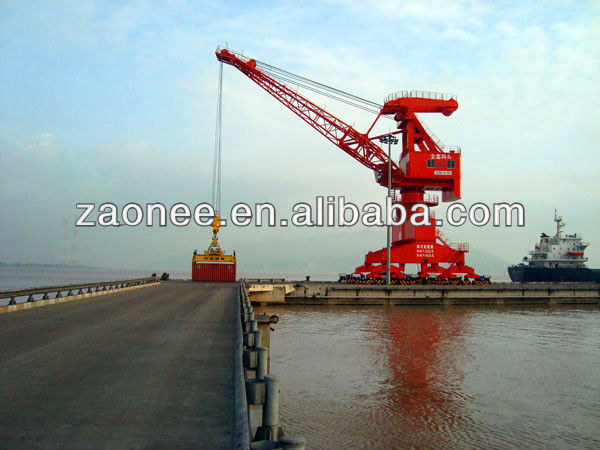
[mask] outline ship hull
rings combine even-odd
[[[507,268],[511,280],[515,282],[600,282],[600,269],[578,268],[544,268],[530,267],[523,265],[514,265]]]

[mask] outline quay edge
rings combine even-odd
[[[334,282],[267,282],[261,279],[258,283],[246,280],[249,296],[252,303],[264,304],[311,305],[497,305],[521,304],[528,305],[581,304],[600,305],[600,283],[493,283],[486,285],[452,286],[422,285],[404,286],[352,285]]]

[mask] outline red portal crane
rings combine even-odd
[[[402,152],[398,162],[391,161],[391,184],[394,191],[393,202],[402,204],[407,212],[407,219],[402,226],[392,226],[392,240],[390,256],[390,268],[392,276],[396,281],[407,280],[406,265],[413,263],[419,265],[419,279],[435,278],[438,282],[456,281],[461,274],[465,280],[481,279],[473,269],[465,264],[465,255],[468,251],[468,244],[452,244],[436,227],[435,218],[431,216],[424,225],[413,226],[409,217],[422,210],[418,208],[411,212],[414,205],[421,204],[432,206],[439,204],[439,196],[429,195],[425,191],[441,191],[443,203],[460,199],[460,147],[447,148],[435,140],[417,117],[416,113],[440,113],[448,117],[459,107],[456,100],[450,95],[417,91],[402,91],[388,96],[383,106],[374,104],[378,108],[377,117],[366,133],[362,133],[304,97],[276,79],[272,69],[280,70],[227,49],[218,48],[215,55],[219,61],[234,66],[330,141],[365,166],[374,171],[377,182],[383,186],[387,186],[389,156],[375,141],[383,136],[368,136],[382,116],[391,116],[396,120],[398,131],[393,133],[402,135]],[[387,252],[385,248],[367,254],[363,265],[356,268],[355,274],[370,280],[382,280],[386,272]],[[289,77],[295,75],[282,71]]]

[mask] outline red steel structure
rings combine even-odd
[[[397,123],[397,130],[393,134],[402,134],[402,152],[398,163],[391,161],[391,183],[395,194],[392,202],[402,204],[407,212],[407,219],[403,225],[392,227],[391,261],[391,276],[396,279],[405,279],[406,264],[418,264],[420,278],[434,277],[438,280],[455,279],[461,275],[466,279],[480,279],[473,269],[465,264],[465,255],[468,251],[468,244],[453,244],[437,229],[433,215],[423,225],[415,226],[410,223],[410,217],[423,209],[411,209],[416,203],[435,207],[439,202],[438,196],[426,194],[426,191],[441,191],[443,203],[459,199],[461,174],[460,161],[461,153],[458,147],[449,148],[442,145],[432,136],[418,118],[416,113],[440,113],[448,117],[459,107],[456,99],[446,94],[412,91],[404,91],[390,95],[380,109],[375,120],[366,133],[362,133],[304,97],[273,77],[254,60],[227,49],[218,48],[215,55],[219,61],[234,66],[330,141],[365,166],[374,171],[377,182],[383,186],[387,186],[388,172],[388,154],[374,142],[383,136],[368,136],[382,116],[393,116]],[[385,276],[387,259],[386,248],[367,253],[363,265],[356,268],[355,273],[371,279],[380,279]]]

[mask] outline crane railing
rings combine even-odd
[[[426,203],[437,204],[435,205],[439,204],[439,196],[434,194],[425,194],[423,200]]]
[[[442,145],[441,148],[445,153],[461,153],[461,147],[456,145]]]
[[[435,194],[424,194],[423,197],[423,203],[433,204],[435,205],[439,204],[439,196]],[[400,202],[402,201],[402,197],[401,193],[397,192],[395,192],[392,196],[392,200],[396,202]]]
[[[462,251],[466,252],[469,251],[469,244],[467,243],[455,243],[450,240],[440,229],[436,229],[436,235],[444,244],[453,249],[458,251]]]
[[[418,98],[440,100],[448,100],[452,99],[457,100],[457,96],[454,94],[434,92],[427,91],[413,90],[403,90],[396,92],[392,93],[385,97],[384,102],[387,103],[387,102],[401,98]]]
[[[450,153],[450,152],[457,153],[461,153],[461,147],[454,145],[448,145],[444,144],[441,140],[427,125],[420,117],[419,120],[421,124],[427,133],[434,142],[439,149],[443,152]]]

